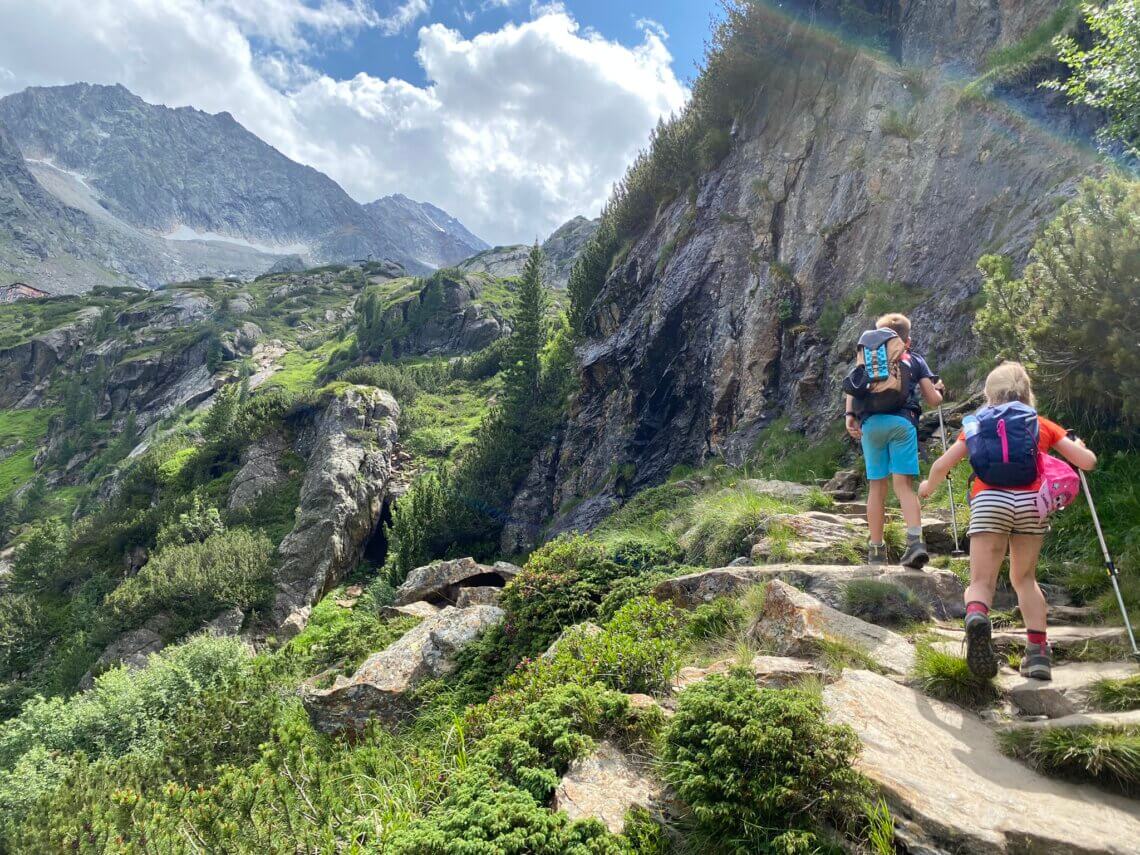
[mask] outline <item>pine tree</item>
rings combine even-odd
[[[513,330],[507,347],[506,366],[506,399],[511,421],[525,420],[525,414],[532,405],[539,390],[540,366],[540,355],[546,341],[546,296],[543,285],[542,269],[544,262],[544,253],[536,242],[528,256],[519,288],[518,306],[513,322]]]

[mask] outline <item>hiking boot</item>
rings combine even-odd
[[[966,659],[969,670],[973,675],[983,678],[992,678],[997,675],[999,668],[999,661],[992,643],[992,626],[988,616],[980,612],[975,612],[967,615],[965,622],[966,648]]]
[[[923,542],[919,537],[908,541],[906,548],[900,560],[900,565],[913,569],[920,569],[926,565],[929,560],[929,555]]]
[[[878,545],[870,544],[868,547],[868,552],[867,565],[876,566],[886,565],[888,562],[887,550],[885,545]]]
[[[1020,673],[1024,677],[1046,681],[1051,680],[1052,651],[1048,644],[1037,644],[1027,643],[1026,652],[1020,663]]]

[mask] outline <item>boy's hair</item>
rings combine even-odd
[[[1006,403],[1020,402],[1036,408],[1035,398],[1030,379],[1025,369],[1019,362],[1006,361],[991,371],[985,380],[984,393],[988,404],[994,406]]]
[[[885,328],[889,328],[895,332],[904,342],[909,341],[911,328],[911,322],[906,316],[900,313],[890,313],[882,316],[876,321],[876,328],[880,329]]]

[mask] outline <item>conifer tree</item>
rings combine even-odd
[[[536,242],[528,256],[519,290],[518,306],[513,322],[513,329],[507,349],[506,398],[512,420],[525,415],[539,391],[540,355],[546,341],[546,295],[544,290],[542,269],[544,261],[543,251]]]

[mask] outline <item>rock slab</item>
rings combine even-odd
[[[1103,679],[1122,679],[1134,676],[1138,673],[1134,663],[1071,662],[1057,664],[1053,669],[1052,680],[1046,681],[1024,678],[1020,674],[1004,673],[998,677],[998,683],[1021,714],[1028,716],[1046,716],[1050,718],[1059,718],[1090,711],[1089,696],[1094,683]]]
[[[395,724],[411,711],[407,694],[421,680],[448,675],[455,668],[454,655],[485,630],[502,620],[504,612],[496,607],[481,605],[465,609],[449,607],[424,620],[387,648],[369,657],[351,678],[338,677],[331,689],[317,689],[310,686],[303,688],[302,700],[314,727],[324,733],[362,732],[371,721],[378,720],[386,724]]]
[[[554,797],[554,809],[565,811],[572,820],[588,818],[599,819],[613,834],[620,834],[624,830],[626,813],[632,808],[640,807],[652,813],[658,812],[662,797],[662,786],[637,768],[633,761],[615,744],[604,740],[589,756],[574,761],[556,789]]]
[[[338,583],[346,571],[357,564],[365,543],[377,526],[391,475],[391,458],[397,434],[398,405],[390,393],[368,386],[349,386],[328,403],[318,422],[300,495],[300,513],[294,528],[279,545],[280,562],[273,575],[275,592],[272,616],[280,637],[290,638],[304,627],[313,604]]]
[[[488,565],[479,564],[469,557],[439,561],[412,570],[404,582],[397,590],[393,605],[401,606],[420,601],[428,601],[440,605],[457,603],[461,589],[468,587],[502,587],[521,572],[520,567],[504,562]]]
[[[925,838],[919,842],[933,852],[1006,853],[1039,853],[1051,855],[1135,854],[1140,836],[1140,804],[1102,791],[1040,776],[1023,764],[1001,754],[987,725],[966,711],[932,699],[871,672],[849,670],[823,693],[830,721],[852,726],[864,746],[859,768],[883,791],[894,813]]]
[[[789,656],[809,656],[818,650],[819,643],[826,640],[838,640],[851,645],[866,653],[875,663],[890,673],[904,675],[913,669],[915,658],[914,647],[902,636],[839,611],[811,596],[779,580],[774,580],[768,584],[763,611],[748,630],[749,636],[758,641],[773,645],[777,654]]]

